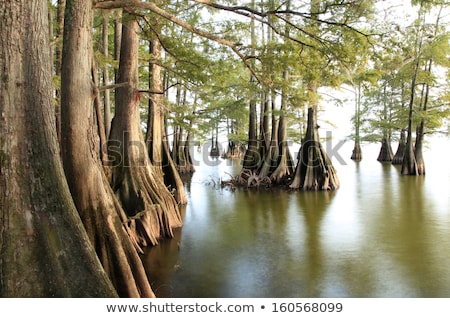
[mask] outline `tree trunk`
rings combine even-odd
[[[422,48],[422,39],[420,39],[419,42],[414,71],[411,82],[411,88],[409,104],[408,121],[408,125],[406,147],[405,153],[402,164],[401,175],[419,175],[419,171],[415,157],[412,136],[413,119],[415,99],[416,88],[416,84],[420,65],[420,60]]]
[[[260,158],[258,146],[257,133],[256,123],[257,123],[256,101],[251,99],[250,104],[249,125],[248,144],[247,149],[244,156],[243,163],[243,169],[253,170],[257,170],[260,164]]]
[[[158,175],[163,178],[165,185],[170,188],[174,195],[175,199],[178,204],[187,204],[187,196],[182,181],[171,156],[169,147],[166,147],[167,138],[166,134],[164,104],[164,86],[163,82],[162,69],[158,62],[162,57],[162,50],[160,41],[155,38],[150,41],[150,50],[155,61],[150,62],[149,86],[149,90],[155,93],[150,96],[149,103],[149,109],[146,142],[148,148],[150,161]]]
[[[92,0],[68,0],[66,6],[63,51],[61,91],[62,129],[62,155],[64,167],[74,201],[90,239],[105,270],[121,297],[154,297],[143,266],[136,249],[138,245],[136,241],[129,240],[134,238],[132,229],[126,227],[127,218],[115,197],[109,185],[100,163],[98,137],[93,116],[93,100],[96,88],[92,84],[91,74],[92,66],[92,31],[93,15]]]
[[[282,95],[281,107],[280,109],[281,113],[279,121],[278,131],[279,153],[278,163],[277,167],[270,177],[275,183],[279,183],[294,173],[293,161],[288,147],[287,134],[286,119],[284,113],[286,111],[287,105],[286,94],[283,88]],[[288,79],[288,72],[285,70],[283,73],[283,78],[286,83]]]
[[[308,121],[306,135],[302,143],[299,154],[299,159],[293,180],[289,188],[308,191],[327,190],[336,190],[339,186],[339,181],[335,169],[332,164],[330,159],[324,150],[320,142],[318,131],[317,118],[316,114],[317,108],[311,106],[308,110]]]
[[[405,153],[406,145],[406,140],[405,131],[402,129],[400,134],[400,138],[397,150],[393,158],[392,163],[394,165],[401,165],[403,161],[403,158]]]
[[[50,42],[48,36],[48,1],[27,1],[0,1],[0,11],[2,15],[0,22],[0,68],[2,72],[0,83],[0,271],[0,297],[115,297],[117,294],[103,269],[87,236],[70,195],[60,159],[56,133],[52,92]]]
[[[423,150],[424,128],[424,123],[422,120],[421,122],[416,129],[416,138],[414,151],[415,161],[416,159],[417,173],[419,175],[425,175],[425,164],[423,156]]]
[[[119,74],[119,82],[129,84],[116,90],[116,108],[110,135],[110,149],[109,153],[112,160],[112,179],[111,184],[129,219],[128,220],[133,226],[137,240],[141,246],[156,245],[161,237],[173,237],[172,228],[181,226],[181,218],[178,206],[173,196],[166,187],[161,173],[150,162],[147,149],[141,129],[139,108],[140,96],[138,89],[138,72],[139,26],[136,20],[130,15],[124,15],[124,21],[122,33],[122,46],[120,55]],[[162,130],[161,125],[153,136],[154,140],[158,137],[158,145],[162,146]]]
[[[256,171],[260,168],[261,161],[258,143],[257,124],[257,110],[256,93],[254,92],[249,103],[249,125],[248,140],[247,149],[244,155],[243,162],[243,172],[247,174],[247,171]],[[256,42],[255,29],[255,22],[253,18],[251,21],[251,49],[252,55],[255,55]],[[255,8],[255,0],[251,0],[251,8]],[[250,82],[255,83],[255,79],[251,75]],[[254,88],[256,90],[256,84]]]
[[[109,136],[111,126],[111,122],[112,118],[111,109],[110,90],[106,89],[104,92],[104,127],[106,140]],[[102,29],[102,48],[105,59],[108,59],[109,55],[109,12],[103,14]],[[109,69],[107,63],[103,68],[103,82],[104,86],[109,85]]]
[[[279,136],[278,132],[279,122],[276,118],[275,111],[275,103],[272,99],[272,130],[269,147],[266,152],[262,162],[261,168],[259,174],[259,178],[262,179],[269,177],[274,170],[277,166],[277,163],[280,155],[279,154],[280,150],[278,138]]]
[[[377,160],[381,162],[388,162],[392,161],[393,157],[393,153],[390,141],[390,138],[386,137],[383,137],[381,142],[381,146],[379,154]]]
[[[61,75],[62,46],[62,41],[64,25],[64,20],[65,0],[58,0],[57,5],[57,15],[56,19],[57,21],[56,38],[57,40],[55,46],[55,64],[54,68],[56,77],[60,77]],[[60,97],[60,87],[57,87],[55,91],[55,97],[56,103],[55,107],[56,125],[56,129],[58,138],[58,142],[60,145],[61,127],[61,120]]]
[[[355,140],[355,142],[351,157],[352,160],[358,161],[362,160],[362,151],[361,146],[359,140]]]
[[[361,120],[360,116],[361,110],[360,112],[361,98],[361,85],[358,85],[358,90],[355,90],[355,142],[351,157],[352,160],[358,161],[362,160],[362,153],[360,139],[360,130]]]

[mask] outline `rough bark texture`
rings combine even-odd
[[[247,150],[246,150],[243,161],[243,170],[252,170],[252,171],[257,169],[261,163],[260,152],[259,154],[257,135],[257,129],[256,125],[257,121],[256,102],[251,99],[249,109],[250,109],[249,118],[249,132],[248,137],[249,137]]]
[[[294,167],[292,157],[289,148],[288,149],[287,132],[286,119],[284,115],[280,115],[278,130],[279,152],[279,158],[277,158],[277,166],[269,178],[277,184],[279,184],[284,180],[291,176],[294,172]],[[286,107],[286,98],[283,93],[281,112],[284,112]],[[287,75],[283,76],[287,81]]]
[[[330,159],[321,145],[318,132],[316,108],[311,106],[308,110],[308,123],[306,135],[301,147],[299,154],[299,159],[293,180],[290,186],[293,189],[298,189],[307,191],[328,190],[336,190],[339,186],[339,181],[335,169],[332,164]]]
[[[157,62],[151,62],[149,66],[150,67],[149,82],[149,90],[156,93],[151,95],[149,101],[149,111],[147,125],[146,143],[148,148],[150,161],[154,168],[155,173],[162,177],[166,186],[172,191],[176,201],[179,204],[187,204],[187,197],[184,186],[172,157],[171,157],[166,134],[166,127],[164,118],[165,114],[164,96],[162,93],[164,89],[161,67]],[[155,61],[161,59],[162,50],[160,41],[156,38],[151,40],[150,45],[150,50]]]
[[[392,161],[393,157],[393,153],[390,141],[387,137],[383,137],[385,138],[382,138],[380,151],[378,156],[377,160],[381,162],[388,162]]]
[[[138,243],[130,241],[133,231],[125,226],[126,217],[111,189],[101,166],[99,155],[99,142],[93,116],[93,100],[96,93],[91,81],[92,46],[92,29],[93,17],[92,0],[73,0],[67,1],[65,21],[63,52],[61,96],[62,124],[62,154],[64,167],[74,201],[90,239],[104,268],[121,297],[154,297],[143,266],[136,249]]]
[[[355,141],[355,144],[352,152],[351,159],[357,161],[362,160],[362,152],[361,148],[360,143],[359,141]]]
[[[397,150],[393,158],[392,163],[394,165],[401,165],[403,161],[404,153],[405,155],[406,143],[406,137],[404,129],[403,131],[402,129],[399,142]]]
[[[110,149],[109,153],[112,160],[112,179],[111,184],[127,215],[129,226],[134,229],[133,236],[140,246],[157,245],[159,237],[173,237],[172,228],[182,226],[181,218],[177,202],[164,184],[162,173],[157,173],[154,166],[150,162],[147,149],[140,126],[138,79],[138,58],[139,38],[138,33],[139,27],[133,17],[124,15],[125,21],[122,32],[122,47],[120,55],[119,74],[119,81],[130,85],[116,89],[116,110],[112,125],[110,136]]]
[[[47,1],[0,1],[0,68],[2,72],[0,82],[0,269],[0,297],[113,297],[117,295],[106,275],[85,232],[70,195],[59,156],[52,99],[50,42],[48,36]]]
[[[423,156],[423,150],[424,128],[424,123],[425,122],[421,121],[416,130],[416,140],[415,144],[414,153],[415,158],[417,167],[417,174],[420,175],[425,175],[425,164]]]

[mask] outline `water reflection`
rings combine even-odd
[[[450,171],[437,170],[430,157],[425,177],[401,177],[398,167],[368,159],[367,154],[364,160],[337,167],[342,187],[336,192],[288,192],[280,190],[260,191],[230,191],[213,186],[227,173],[235,174],[240,168],[237,162],[225,161],[215,166],[205,165],[198,167],[192,179],[187,181],[186,187],[189,198],[182,230],[178,231],[174,240],[163,241],[158,247],[149,249],[144,258],[156,294],[160,297],[450,297],[450,259],[447,255],[450,245],[450,212],[448,208],[450,201]]]

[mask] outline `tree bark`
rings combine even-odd
[[[113,297],[117,295],[94,251],[71,198],[61,163],[56,133],[52,94],[50,42],[48,36],[48,1],[11,1],[0,1],[0,11],[2,15],[0,22],[0,68],[2,72],[0,83],[0,258],[0,297]]]
[[[106,139],[109,138],[109,132],[110,134],[112,116],[111,111],[111,107],[110,92],[107,88],[104,92],[104,125],[105,135]],[[109,12],[103,14],[102,29],[102,52],[106,60],[109,56],[109,38],[108,40],[109,34]],[[109,85],[109,68],[107,64],[103,68],[103,85]]]
[[[172,228],[182,226],[181,217],[177,202],[164,184],[162,173],[158,173],[154,166],[150,162],[140,123],[140,114],[139,110],[140,94],[138,88],[138,73],[139,25],[133,16],[124,14],[119,70],[119,81],[129,83],[129,85],[116,90],[116,109],[111,128],[109,153],[112,160],[112,178],[111,185],[128,217],[128,221],[135,230],[134,235],[140,246],[156,245],[160,237],[173,237]],[[161,135],[162,128],[156,132]]]
[[[278,165],[274,172],[272,173],[270,178],[276,183],[280,183],[280,182],[293,174],[294,170],[292,157],[288,148],[287,133],[286,119],[284,113],[287,107],[287,101],[286,94],[283,87],[282,95],[281,108],[280,107],[281,114],[279,120],[278,132],[279,152]],[[283,73],[283,78],[286,83],[288,79],[288,73],[286,69]]]
[[[361,85],[358,85],[358,89],[356,90],[355,91],[355,142],[351,157],[352,160],[358,161],[362,160],[362,152],[360,139],[360,135],[361,117],[360,119],[361,112],[360,108],[361,102]]]
[[[327,190],[336,190],[339,186],[339,181],[334,167],[330,159],[321,145],[318,132],[317,117],[315,113],[318,109],[315,107],[310,107],[308,110],[308,121],[306,135],[302,143],[299,154],[299,159],[293,180],[289,188],[308,191]]]
[[[392,163],[394,165],[401,165],[403,161],[404,153],[405,155],[406,143],[406,137],[405,132],[402,128],[400,135],[400,138],[397,150],[393,158]]]
[[[174,195],[175,199],[178,204],[187,204],[187,197],[183,183],[171,156],[169,147],[166,147],[167,140],[165,123],[164,98],[164,94],[152,94],[149,99],[148,126],[147,124],[146,143],[148,148],[150,161],[158,175],[163,178],[165,185],[170,188]],[[161,66],[156,62],[150,62],[149,87],[150,91],[157,92],[163,92],[164,88],[162,72]],[[160,60],[163,55],[160,40],[155,38],[150,41],[150,50],[155,61]]]
[[[92,64],[92,35],[93,13],[92,0],[68,0],[66,6],[63,51],[61,92],[62,128],[62,156],[66,175],[74,201],[89,237],[105,270],[113,283],[120,297],[154,297],[142,263],[136,250],[138,246],[132,231],[127,225],[127,218],[119,203],[113,193],[101,166],[99,155],[99,142],[93,115],[93,101],[96,89],[93,84],[91,77]]]
[[[388,137],[383,137],[381,142],[381,146],[379,154],[377,160],[381,162],[388,162],[392,161],[393,157],[393,153],[391,145],[390,140]]]

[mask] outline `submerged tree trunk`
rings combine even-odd
[[[336,190],[339,186],[339,181],[334,167],[330,159],[321,145],[318,132],[317,117],[316,113],[317,109],[316,107],[310,107],[308,110],[308,121],[306,135],[302,143],[299,154],[299,158],[293,180],[289,188],[308,191],[327,190]]]
[[[119,76],[119,82],[129,84],[116,90],[116,109],[112,124],[110,136],[110,149],[109,153],[112,160],[112,187],[128,217],[128,221],[135,230],[136,239],[140,246],[156,245],[161,237],[173,237],[172,228],[181,226],[181,218],[179,209],[176,201],[165,185],[162,174],[151,164],[140,124],[140,114],[139,110],[140,96],[138,89],[138,72],[139,26],[136,20],[130,15],[124,15],[124,21],[122,33],[122,47],[120,55]],[[162,148],[162,139],[158,140],[158,145]],[[157,132],[162,134],[162,129]]]
[[[138,246],[137,241],[132,241],[134,232],[127,225],[127,218],[119,203],[112,192],[102,168],[99,157],[99,142],[93,116],[93,101],[96,89],[92,84],[91,76],[92,50],[92,32],[93,14],[92,1],[86,0],[68,0],[66,6],[66,13],[64,35],[61,91],[62,131],[62,156],[66,175],[74,201],[89,237],[105,270],[121,297],[154,297],[142,263],[136,250]]]
[[[48,1],[32,1],[0,1],[0,11],[2,15],[0,22],[0,68],[2,73],[0,81],[0,270],[0,297],[115,297],[117,294],[102,267],[84,229],[71,197],[64,174],[60,158],[55,125],[52,91],[50,42],[48,36]]]

